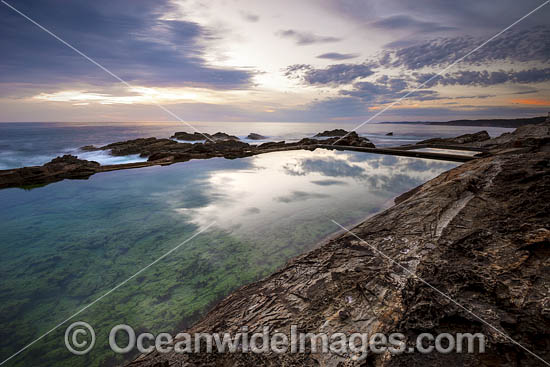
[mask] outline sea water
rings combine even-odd
[[[344,225],[351,225],[390,206],[394,197],[454,167],[456,163],[422,159],[318,149],[314,151],[277,152],[231,160],[218,158],[185,162],[164,167],[160,166],[96,174],[85,180],[66,180],[30,190],[14,188],[0,190],[0,297],[0,360],[5,359],[177,246],[178,249],[45,337],[8,363],[17,366],[41,365],[78,366],[116,365],[136,355],[118,355],[109,350],[107,338],[111,327],[124,322],[139,331],[170,332],[185,329],[218,301],[236,288],[270,274],[292,257],[310,250],[320,241],[339,230],[332,219]],[[89,126],[41,125],[37,127],[0,124],[3,130],[2,145],[4,164],[14,166],[41,163],[62,151],[88,144],[100,144],[143,136],[169,136],[176,130],[190,130],[172,126]],[[211,125],[206,132],[223,131],[241,136],[256,132],[278,139],[297,139],[330,127],[306,125],[299,127],[280,124],[237,130]],[[64,332],[69,323],[79,320],[87,322],[94,327],[97,338],[95,348],[85,356],[74,356],[64,346]],[[424,128],[396,131],[400,126],[386,126],[369,135],[376,144],[412,141],[432,136]],[[394,130],[394,137],[385,137],[386,130]],[[204,232],[187,242],[189,238],[206,228]]]
[[[168,138],[178,131],[195,132],[192,128],[180,122],[122,123],[81,123],[0,123],[0,169],[4,169],[43,164],[60,155],[73,154],[82,159],[94,160],[102,164],[114,164],[144,161],[147,159],[135,155],[120,157],[113,157],[107,152],[83,152],[79,148],[85,145],[93,145],[100,146],[115,142],[146,137]],[[211,134],[220,131],[240,137],[244,141],[255,145],[268,141],[296,141],[305,137],[311,137],[319,132],[336,128],[352,129],[357,125],[352,123],[338,123],[337,125],[325,123],[282,123],[196,122],[191,124],[200,131]],[[413,143],[427,138],[455,136],[487,129],[493,137],[512,130],[504,128],[445,126],[435,126],[419,124],[365,124],[358,131],[361,135],[367,137],[377,146],[393,146]],[[250,132],[259,133],[267,138],[260,141],[245,139]],[[393,132],[393,136],[386,136],[388,132]]]

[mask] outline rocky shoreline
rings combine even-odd
[[[261,331],[264,326],[290,335],[290,325],[298,325],[299,331],[315,333],[404,333],[409,344],[421,333],[483,333],[487,340],[485,353],[436,353],[370,354],[365,361],[355,361],[352,355],[333,353],[233,353],[161,354],[154,352],[140,357],[129,366],[354,366],[529,366],[544,365],[530,351],[546,361],[550,360],[550,297],[548,292],[550,274],[550,123],[525,126],[495,139],[486,139],[473,143],[490,150],[490,156],[465,163],[398,197],[394,206],[309,252],[291,260],[281,269],[263,280],[244,286],[223,300],[187,332],[236,332],[246,324],[250,332]],[[469,312],[453,303],[451,299],[465,307]],[[433,289],[439,290],[451,298],[447,298]],[[327,225],[338,227],[327,219]]]
[[[276,142],[268,142],[257,145],[240,141],[237,137],[219,132],[212,135],[206,134],[210,140],[203,135],[198,133],[191,134],[184,132],[177,132],[173,135],[174,139],[206,140],[205,142],[192,143],[182,142],[170,139],[144,138],[118,142],[99,147],[91,146],[85,146],[80,149],[86,151],[109,151],[112,156],[123,156],[137,154],[147,158],[147,162],[133,163],[101,166],[98,162],[83,160],[71,155],[56,158],[42,166],[25,167],[16,169],[0,170],[0,189],[12,187],[25,187],[47,184],[65,179],[86,179],[96,173],[117,170],[144,167],[158,165],[168,165],[193,159],[206,159],[216,157],[231,159],[278,151],[303,149],[314,150],[321,144],[330,144],[338,141],[339,144],[360,147],[375,147],[367,138],[361,137],[353,131],[343,139],[336,136],[323,140],[304,138],[297,142],[289,143],[284,141]],[[253,138],[261,137],[255,133]]]

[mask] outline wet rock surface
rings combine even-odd
[[[349,132],[343,129],[334,129],[332,130],[327,130],[314,135],[314,137],[339,137],[344,136],[349,133]]]
[[[194,132],[195,133],[181,132],[175,132],[171,137],[171,139],[175,139],[187,141],[197,141],[206,140],[207,138],[208,137],[200,133]]]
[[[322,142],[325,144],[344,146],[351,146],[371,148],[375,148],[375,145],[368,139],[364,137],[359,136],[356,132],[352,132],[347,135],[340,137],[334,137],[326,139]]]
[[[247,139],[254,140],[261,140],[266,139],[266,137],[262,135],[255,133],[250,133],[247,137]]]
[[[180,142],[171,139],[147,138],[141,138],[114,143],[99,147],[90,145],[82,147],[81,151],[107,151],[114,156],[138,155],[147,158],[147,162],[133,163],[105,166],[101,166],[96,162],[91,162],[71,156],[59,157],[43,166],[29,167],[6,170],[0,170],[0,188],[15,187],[30,185],[51,183],[66,178],[73,178],[77,179],[86,178],[94,173],[122,169],[135,168],[160,164],[164,165],[196,159],[206,159],[216,157],[222,157],[228,159],[240,158],[263,153],[285,150],[314,149],[322,143],[333,142],[336,138],[321,140],[306,138],[294,143],[278,142],[269,142],[258,145],[250,144],[240,141],[237,137],[221,132],[207,136],[213,139],[194,143]],[[356,133],[352,133],[337,144],[375,147],[367,138],[359,137]],[[196,139],[200,137],[204,140],[204,136],[197,133],[191,134],[183,132],[179,132],[174,135],[178,138]],[[59,165],[59,160],[63,160],[65,165]]]
[[[56,158],[42,166],[25,167],[18,169],[0,171],[0,188],[16,186],[28,186],[39,185],[59,181],[66,178],[79,179],[86,179],[90,176],[99,171],[100,167],[99,162],[83,160],[71,155],[65,155]]]
[[[516,342],[546,360],[550,360],[550,301],[548,291],[550,283],[550,155],[547,135],[537,137],[538,144],[526,145],[522,140],[532,138],[533,131],[547,131],[547,127],[532,127],[488,144],[495,148],[493,156],[474,160],[442,174],[401,197],[396,205],[353,228],[351,233],[341,234],[310,252],[289,261],[281,270],[262,280],[243,287],[223,300],[187,332],[236,332],[246,324],[250,332],[261,331],[264,326],[290,335],[290,325],[297,325],[299,331],[317,333],[404,333],[410,347],[420,333],[483,333],[486,338],[486,353],[439,353],[369,354],[366,361],[354,361],[349,354],[292,353],[159,354],[155,352],[139,357],[130,366],[441,366],[536,366],[544,364],[520,346]],[[529,147],[526,151],[510,150],[497,143]],[[327,226],[336,226],[327,219]]]
[[[548,146],[550,139],[550,121],[541,124],[521,126],[512,132],[503,134],[498,137],[478,143],[479,146],[485,148],[497,151],[511,150],[520,148],[524,151],[528,151],[536,149],[542,149],[548,151]]]
[[[171,137],[171,139],[183,140],[186,141],[200,141],[204,140],[208,141],[227,140],[240,140],[238,137],[221,132],[218,132],[214,134],[202,133],[196,132],[192,133],[184,132],[176,132]]]

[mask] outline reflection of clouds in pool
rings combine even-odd
[[[364,169],[356,165],[352,165],[341,159],[327,158],[329,159],[305,159],[300,161],[298,165],[288,165],[284,167],[286,171],[289,175],[305,175],[316,172],[321,173],[325,176],[334,177],[356,177],[360,176],[364,173]]]
[[[324,216],[343,212],[368,213],[378,210],[390,199],[436,176],[444,170],[457,165],[413,158],[377,155],[371,154],[318,149],[314,151],[275,152],[241,159],[248,163],[245,167],[231,170],[213,170],[208,172],[196,187],[208,198],[203,206],[191,208],[183,205],[176,205],[174,209],[195,224],[202,227],[216,220],[218,227],[233,231],[253,231],[260,233],[298,225],[306,220],[323,220]],[[349,159],[358,155],[368,155],[369,159],[354,161]]]
[[[381,161],[381,163],[386,166],[387,166],[396,164],[398,161],[398,157],[389,155],[384,155]]]
[[[245,215],[258,214],[261,212],[260,209],[259,209],[255,207],[253,207],[246,209],[245,214]]]
[[[299,201],[303,201],[311,199],[325,198],[330,197],[330,195],[317,193],[312,193],[301,191],[293,191],[291,194],[274,198],[275,201],[284,202],[282,203],[287,203]]]
[[[369,175],[366,179],[370,185],[372,189],[389,191],[397,193],[404,192],[413,187],[420,185],[423,181],[421,178],[402,174],[397,174],[392,176],[376,175]]]
[[[327,179],[325,180],[318,180],[310,181],[313,183],[317,185],[323,186],[338,185],[347,185],[347,183],[346,182],[332,179]]]
[[[442,170],[447,170],[452,168],[457,165],[452,163],[441,161],[431,161],[419,159],[409,161],[406,166],[409,170],[421,172],[430,170],[436,168]]]

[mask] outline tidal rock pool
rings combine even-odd
[[[108,333],[116,324],[129,324],[138,332],[171,332],[183,329],[206,312],[210,306],[236,288],[270,274],[290,258],[308,250],[338,229],[330,219],[349,226],[391,205],[394,197],[457,165],[453,163],[420,159],[318,149],[314,151],[295,151],[271,153],[235,160],[215,159],[186,162],[165,167],[154,167],[97,174],[84,181],[68,180],[31,190],[13,189],[0,190],[0,269],[2,302],[0,306],[0,359],[4,360],[66,319],[180,244],[179,248],[6,363],[15,366],[43,365],[80,366],[116,365],[136,354],[117,355],[108,348]],[[76,356],[67,351],[64,342],[65,328],[78,319],[93,325],[96,335],[95,348],[84,356]],[[190,237],[207,227],[204,232],[187,242]]]

